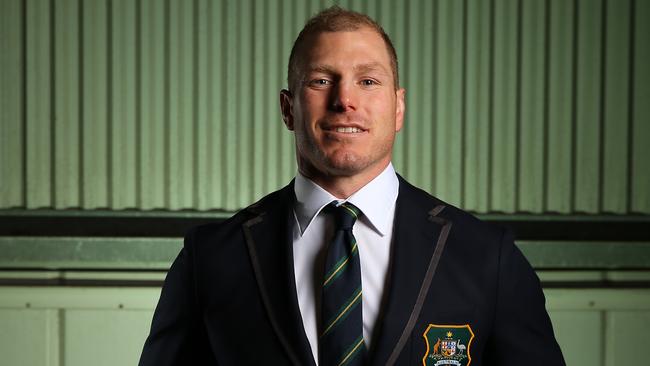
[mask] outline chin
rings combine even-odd
[[[343,154],[338,154],[327,159],[326,165],[328,169],[333,175],[346,176],[352,176],[359,173],[367,168],[369,164],[367,160],[354,154],[350,153]]]

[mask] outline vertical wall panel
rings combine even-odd
[[[374,19],[377,19],[378,13],[378,1],[367,0],[363,2],[362,12],[363,12],[368,15]],[[431,2],[426,2],[429,4],[424,4],[424,8],[426,9],[427,6],[432,5]],[[315,9],[309,13],[311,14],[315,14],[315,13],[319,10]],[[431,13],[424,10],[424,14],[431,14]],[[312,1],[313,4],[316,1]]]
[[[600,121],[600,115],[602,102],[601,95],[601,83],[603,82],[601,72],[602,62],[601,57],[602,21],[602,0],[578,0],[577,29],[577,58],[576,81],[575,122],[576,126],[575,133],[575,171],[574,208],[575,212],[597,213],[599,209],[600,151],[600,140],[601,136]]]
[[[516,178],[515,171],[517,121],[516,117],[517,83],[517,32],[518,2],[514,0],[495,0],[494,17],[493,64],[492,105],[493,111],[491,118],[492,139],[491,154],[492,163],[490,172],[491,198],[490,203],[492,210],[509,213],[514,212],[515,206]]]
[[[264,1],[94,0],[28,1],[2,0],[1,53],[0,148],[0,208],[234,210],[287,183],[296,171],[293,136],[282,124],[277,92],[286,85],[286,67],[291,45],[309,14],[335,2],[376,16],[394,40],[400,61],[401,84],[408,90],[405,125],[395,144],[394,165],[408,180],[452,203],[477,212],[534,213],[650,213],[650,166],[647,162],[649,132],[648,89],[647,2],[632,0],[551,0],[435,1],[415,0],[407,2],[358,0]]]
[[[223,104],[220,95],[219,81],[221,80],[222,59],[219,47],[222,33],[220,29],[222,22],[213,20],[219,18],[221,14],[221,4],[210,0],[200,0],[195,11],[198,15],[198,50],[196,50],[198,56],[197,65],[197,115],[196,140],[197,160],[197,208],[201,210],[219,206],[220,202],[221,182],[220,176],[222,160],[219,155],[221,148],[221,124],[220,112]]]
[[[165,176],[166,157],[165,153],[164,140],[165,127],[164,123],[165,109],[165,93],[166,87],[165,70],[167,59],[165,55],[166,14],[164,2],[157,0],[142,0],[140,13],[141,55],[139,66],[140,90],[139,99],[141,103],[139,120],[138,147],[138,165],[139,169],[138,182],[138,191],[139,197],[138,208],[145,209],[164,208],[165,187],[168,183]]]
[[[265,32],[266,36],[264,40],[265,48],[265,52],[267,59],[264,64],[264,72],[268,80],[264,85],[265,98],[258,102],[263,104],[267,113],[265,120],[264,146],[266,153],[267,163],[263,169],[262,179],[264,180],[264,191],[271,191],[280,179],[279,164],[279,154],[282,135],[288,134],[285,128],[281,125],[282,121],[279,112],[279,92],[278,87],[283,88],[287,88],[286,75],[286,67],[282,68],[288,61],[283,58],[281,53],[279,52],[281,40],[281,26],[272,20],[280,18],[280,14],[282,10],[279,6],[275,6],[265,3],[264,8],[268,12],[267,20],[265,24]],[[277,71],[282,69],[282,73]]]
[[[267,104],[267,132],[273,140],[268,140],[267,151],[267,158],[271,157],[272,164],[265,168],[267,174],[270,178],[267,182],[269,188],[282,187],[295,173],[297,169],[293,133],[284,128],[280,111],[279,96],[280,89],[288,88],[287,81],[287,66],[292,44],[307,19],[296,13],[292,7],[293,2],[285,0],[274,4],[267,4],[267,9],[274,17],[267,17],[267,28],[271,30],[267,35],[268,44],[266,51],[269,56],[270,62],[267,69],[271,72],[269,79],[270,98],[266,96],[270,103]],[[315,8],[321,9],[320,5]],[[311,7],[315,7],[312,2]]]
[[[397,136],[394,147],[394,153],[393,162],[397,170],[408,176],[411,174],[411,167],[406,160],[407,154],[406,150],[408,145],[406,131],[409,121],[414,121],[409,115],[413,108],[410,104],[409,86],[404,83],[407,78],[408,71],[405,66],[407,54],[407,24],[405,20],[406,7],[397,2],[386,1],[381,3],[380,16],[378,20],[383,26],[386,32],[390,35],[395,47],[398,59],[402,62],[398,66],[401,79],[400,80],[401,86],[406,87],[406,103],[405,128]],[[432,59],[432,64],[428,67],[433,67],[435,61]],[[427,169],[436,169],[432,166]],[[431,183],[429,188],[433,188]],[[434,123],[432,120],[428,123]]]
[[[226,62],[224,79],[226,87],[224,121],[225,129],[224,154],[219,158],[224,159],[225,176],[225,183],[223,187],[224,193],[224,200],[223,204],[226,209],[233,209],[237,207],[238,202],[239,185],[237,181],[237,171],[240,166],[237,155],[238,144],[237,142],[239,123],[237,116],[239,90],[242,86],[238,82],[237,78],[241,64],[237,59],[238,42],[237,31],[238,31],[237,22],[239,15],[238,9],[239,5],[239,1],[228,1],[226,7],[224,23],[226,24],[225,33],[226,38],[224,43],[226,55]]]
[[[54,101],[55,105],[54,136],[54,153],[53,160],[55,165],[53,187],[55,193],[53,204],[54,208],[61,209],[80,206],[80,158],[79,149],[80,127],[80,63],[79,52],[80,48],[79,37],[80,33],[79,0],[74,0],[56,1],[54,22],[55,29],[54,33],[55,45],[54,49],[55,81]]]
[[[255,42],[255,40],[264,40],[265,34],[265,5],[261,4],[258,6],[253,6],[251,10],[252,14],[252,52],[251,79],[249,80],[251,87],[250,103],[246,106],[251,109],[251,131],[263,131],[266,126],[265,117],[270,115],[265,103],[260,103],[265,97],[263,86],[268,80],[264,72],[264,65],[267,58],[264,51],[264,43],[261,41]],[[251,136],[252,140],[251,171],[252,188],[250,191],[253,197],[261,197],[264,193],[264,183],[263,179],[254,179],[256,172],[262,172],[265,164],[264,154],[264,134],[256,133]],[[276,124],[276,128],[282,129],[282,124]]]
[[[628,153],[629,133],[628,122],[630,117],[628,101],[629,97],[629,56],[630,0],[606,0],[607,7],[606,11],[605,40],[605,53],[604,57],[605,75],[603,126],[602,164],[602,208],[603,212],[623,213],[627,210],[628,198]]]
[[[422,77],[420,59],[414,56],[415,50],[422,50],[423,46],[423,38],[418,36],[418,32],[422,26],[418,15],[422,9],[411,5],[414,4],[405,3],[406,29],[405,28],[406,38],[405,50],[408,52],[403,59],[404,65],[404,72],[402,76],[404,85],[411,85],[414,87],[406,92],[405,99],[407,105],[422,105],[421,84],[416,81]],[[419,185],[423,184],[423,171],[432,169],[431,167],[422,165],[422,157],[426,154],[420,143],[418,136],[423,136],[423,131],[413,128],[404,128],[401,132],[402,138],[411,143],[403,145],[403,149],[405,168],[414,184]],[[415,121],[424,121],[425,116],[421,113],[421,109],[409,108],[409,119]]]
[[[279,55],[278,66],[280,71],[273,71],[279,74],[280,81],[278,86],[282,86],[286,85],[286,67],[293,43],[296,38],[299,31],[306,21],[303,14],[299,14],[294,10],[294,5],[297,1],[283,0],[280,7],[281,13],[279,19],[282,23],[278,49]],[[279,145],[279,155],[276,157],[279,165],[279,175],[274,187],[282,187],[289,181],[296,171],[296,161],[294,145],[293,134],[283,129],[278,129],[280,132]],[[275,93],[276,103],[270,115],[273,121],[277,121],[279,104],[277,104],[277,86]]]
[[[193,2],[182,0],[170,0],[169,9],[169,88],[169,114],[166,118],[167,164],[166,178],[169,183],[167,187],[167,207],[175,210],[193,206],[194,181],[194,152],[193,132],[196,127],[193,111],[194,90],[193,85],[194,80],[193,69]]]
[[[435,129],[433,142],[435,146],[435,156],[446,158],[437,160],[434,172],[436,190],[433,193],[453,202],[460,202],[462,165],[462,103],[463,93],[462,89],[463,55],[463,2],[451,0],[438,2],[437,13],[436,49],[437,61],[434,83],[437,87],[435,102],[436,109],[434,119]],[[418,85],[418,72],[414,69],[415,77],[409,84]],[[407,145],[418,151],[420,144],[413,144],[410,139]],[[418,133],[417,129],[411,127],[410,131],[415,137]],[[409,157],[409,161],[420,161],[418,156]],[[410,54],[412,58],[421,58],[414,54]],[[424,186],[427,182],[420,182]]]
[[[294,29],[301,29],[299,28],[295,28],[300,26],[300,22],[308,19],[309,15],[307,11],[309,0],[305,0],[301,1],[294,0],[291,4],[291,11],[293,18],[292,25]],[[349,4],[346,6],[354,10],[358,9],[357,4]],[[295,34],[294,37],[295,40]]]
[[[0,208],[24,207],[24,171],[25,163],[23,151],[24,118],[23,111],[23,78],[24,65],[23,54],[25,45],[23,43],[23,0],[2,0],[0,4],[0,177]]]
[[[109,124],[107,113],[110,107],[108,101],[108,34],[107,23],[108,2],[103,0],[83,1],[83,28],[82,57],[83,61],[82,88],[83,97],[82,106],[82,149],[81,153],[82,165],[82,208],[87,209],[106,208],[108,204],[108,148]]]
[[[546,11],[545,2],[534,0],[522,1],[521,18],[521,28],[518,33],[520,38],[520,65],[519,110],[518,117],[519,123],[518,150],[517,159],[518,179],[517,196],[518,194],[517,210],[521,212],[532,212],[537,213],[542,212],[544,192],[544,169],[540,169],[544,164],[544,135],[545,103],[546,37]]]
[[[110,61],[111,72],[110,89],[111,93],[110,128],[110,188],[109,193],[110,197],[109,208],[114,209],[134,208],[136,200],[136,119],[136,95],[137,91],[136,84],[136,2],[129,0],[112,0],[111,18],[112,42],[110,46],[112,53]]]
[[[414,7],[414,12],[419,18],[419,28],[413,29],[411,33],[419,39],[418,46],[421,54],[412,56],[417,63],[414,71],[420,74],[416,88],[406,91],[406,99],[409,100],[410,92],[416,99],[416,105],[420,108],[412,108],[407,105],[406,111],[418,110],[421,116],[417,120],[412,116],[407,120],[414,121],[419,121],[419,128],[412,128],[405,124],[401,131],[417,130],[417,148],[419,152],[417,160],[412,162],[417,167],[421,186],[429,186],[435,177],[434,166],[436,146],[431,143],[434,136],[435,116],[434,118],[435,101],[434,82],[435,71],[431,62],[434,58],[434,41],[420,34],[429,34],[434,35],[436,31],[436,24],[428,19],[434,19],[434,14],[435,5],[433,1],[425,2],[422,7]]]
[[[39,208],[52,206],[52,190],[51,186],[52,168],[51,154],[52,150],[52,130],[51,101],[52,74],[50,57],[52,48],[50,33],[51,20],[49,2],[34,0],[28,0],[27,5],[26,21],[30,24],[26,36],[27,57],[26,61],[27,73],[27,104],[26,108],[27,118],[25,130],[26,136],[25,144],[26,154],[26,199],[26,208]]]
[[[547,122],[548,128],[546,186],[546,210],[551,212],[568,213],[571,208],[572,158],[572,116],[573,94],[572,90],[573,56],[573,12],[574,2],[562,0],[552,0],[550,4],[549,43],[548,88],[548,109]]]
[[[466,115],[464,134],[465,140],[464,161],[464,190],[465,194],[463,206],[471,210],[483,212],[488,210],[489,185],[485,183],[489,180],[490,110],[491,53],[492,49],[490,42],[492,25],[490,2],[482,0],[468,0],[467,5],[467,25],[466,34],[467,40],[466,49],[465,90],[466,100],[464,108]]]
[[[254,202],[253,187],[254,163],[252,159],[252,152],[255,148],[252,131],[253,131],[252,110],[256,107],[250,102],[254,100],[252,91],[255,87],[252,82],[253,64],[254,64],[252,47],[254,43],[253,34],[253,7],[250,0],[239,0],[240,12],[240,20],[237,25],[238,44],[239,44],[237,56],[239,60],[249,60],[249,62],[242,63],[239,71],[238,82],[242,87],[238,90],[237,100],[239,101],[236,105],[238,109],[237,117],[236,121],[237,125],[237,150],[236,161],[238,162],[237,185],[240,190],[238,197],[248,202]]]
[[[650,21],[650,1],[635,1],[634,16],[633,24],[635,28],[633,37],[634,43],[634,61],[631,82],[633,82],[633,92],[632,111],[633,115],[632,138],[632,170],[631,211],[637,213],[650,212],[650,143],[650,98],[650,67],[648,66],[650,58]]]

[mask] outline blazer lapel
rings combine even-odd
[[[376,325],[377,329],[371,348],[370,360],[372,365],[390,365],[394,364],[410,336],[420,313],[445,245],[452,223],[445,219],[437,216],[445,207],[444,203],[433,198],[423,199],[429,195],[412,186],[400,177],[400,188],[395,213],[395,225],[387,291],[384,298],[381,322]]]
[[[292,182],[275,196],[250,207],[249,210],[254,216],[243,224],[243,229],[260,293],[268,314],[269,319],[276,334],[293,365],[315,365],[310,346],[303,327],[296,293],[291,235],[294,221],[292,209],[295,198]]]

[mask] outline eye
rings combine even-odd
[[[331,85],[332,82],[330,80],[324,79],[314,79],[309,82],[310,85],[318,87],[322,87],[326,86]]]
[[[372,79],[364,79],[362,80],[361,81],[361,85],[364,86],[373,86],[378,85],[378,82],[376,80]]]

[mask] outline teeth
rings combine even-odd
[[[336,132],[347,133],[357,133],[361,132],[361,129],[354,127],[337,127],[336,130]]]

